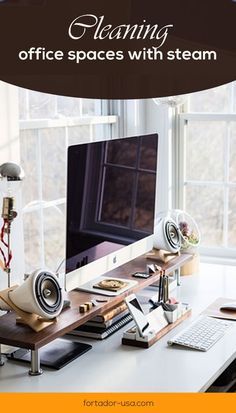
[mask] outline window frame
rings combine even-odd
[[[230,122],[236,122],[236,113],[209,113],[193,112],[187,111],[187,107],[185,107],[183,112],[176,110],[176,124],[175,137],[176,143],[175,145],[178,149],[174,151],[173,155],[174,163],[174,172],[173,177],[175,193],[175,203],[174,208],[184,209],[185,189],[188,185],[194,185],[221,186],[224,192],[223,233],[223,241],[224,245],[211,247],[203,246],[199,248],[201,255],[208,257],[215,257],[226,260],[226,262],[230,263],[234,262],[236,265],[236,248],[226,247],[228,231],[228,217],[229,195],[229,188],[236,188],[236,183],[229,182],[230,139]],[[193,181],[185,179],[186,165],[186,151],[185,144],[187,128],[187,124],[192,121],[207,122],[225,122],[227,125],[227,130],[226,145],[224,157],[224,181]]]
[[[158,132],[159,137],[158,148],[158,155],[157,195],[161,192],[163,196],[157,196],[157,201],[155,215],[160,211],[164,209],[168,209],[172,198],[172,190],[171,175],[172,165],[170,153],[171,144],[171,130],[172,120],[169,109],[155,104],[151,98],[147,100],[103,100],[99,101],[104,122],[109,121],[109,139],[153,133]],[[35,119],[33,124],[31,119],[20,120],[19,116],[18,99],[18,87],[0,81],[0,105],[2,109],[0,117],[3,133],[5,137],[4,146],[4,151],[2,151],[2,162],[7,161],[11,161],[20,162],[20,128],[28,130],[34,126],[43,128],[52,127],[62,127],[62,119]],[[22,219],[18,220],[20,224],[17,232],[18,244],[21,246],[19,255],[16,259],[16,272],[23,274],[25,265]],[[41,206],[45,209],[51,207],[57,208],[65,202],[65,198],[44,202]],[[99,114],[100,121],[93,116],[79,120],[80,124],[86,124],[86,122],[94,123],[102,121]],[[34,204],[24,209],[20,208],[20,215],[37,210],[38,206]],[[78,121],[78,116],[68,120],[68,126],[74,126]],[[96,136],[97,140],[101,140],[104,136]],[[44,265],[43,259],[38,265]],[[69,118],[64,117],[63,121]]]
[[[97,125],[107,125],[109,128],[109,132],[110,138],[112,138],[113,130],[118,122],[118,115],[110,115],[108,110],[110,106],[104,101],[101,100],[96,103],[96,110],[99,114],[92,116],[82,116],[65,117],[58,119],[45,118],[39,119],[28,119],[20,120],[18,115],[18,124],[19,146],[20,144],[20,131],[35,130],[37,131],[37,141],[38,165],[37,172],[39,192],[39,198],[33,203],[31,203],[23,207],[22,212],[23,221],[27,213],[38,212],[39,214],[39,219],[40,223],[39,227],[40,241],[39,239],[40,251],[40,265],[42,268],[46,266],[45,259],[45,237],[44,212],[49,208],[56,208],[66,205],[66,197],[54,199],[49,201],[43,201],[43,194],[42,168],[41,147],[41,143],[40,130],[45,129],[61,128],[65,129],[65,152],[68,147],[68,128],[75,126],[89,126],[90,130],[89,142],[102,139],[100,135],[93,137],[93,128]],[[60,260],[64,259],[64,256],[56,258]],[[65,168],[65,176],[67,172]]]

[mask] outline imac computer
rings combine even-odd
[[[155,210],[155,201],[157,174],[158,150],[158,134],[146,135],[71,146],[68,149],[67,200],[66,260],[66,269],[65,286],[67,291],[79,288],[86,283],[151,250],[153,246],[153,237]]]

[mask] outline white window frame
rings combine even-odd
[[[58,207],[66,204],[66,198],[60,198],[47,202],[43,201],[42,184],[42,163],[40,145],[41,145],[40,138],[40,129],[61,128],[65,129],[66,144],[64,148],[68,148],[68,127],[79,126],[90,126],[89,142],[101,139],[100,136],[93,137],[93,127],[96,125],[108,125],[112,129],[113,125],[116,125],[118,121],[118,117],[114,115],[96,115],[94,116],[65,117],[58,119],[28,119],[19,121],[19,132],[29,130],[37,130],[38,164],[38,169],[37,173],[38,177],[39,193],[39,197],[36,202],[25,206],[23,209],[23,218],[27,213],[34,212],[39,212],[40,216],[40,224],[39,228],[40,240],[40,266],[45,267],[44,233],[44,223],[43,214],[45,209],[53,207],[58,208]],[[101,100],[101,111],[104,113],[107,108],[105,108]],[[65,257],[61,257],[62,260]],[[66,169],[65,174],[66,176]]]
[[[45,267],[44,232],[44,224],[43,214],[46,208],[57,208],[66,204],[66,198],[57,199],[47,202],[43,201],[42,184],[42,163],[40,147],[40,130],[47,128],[65,128],[66,144],[68,148],[68,128],[74,126],[90,126],[90,134],[88,142],[104,139],[104,136],[100,135],[93,136],[93,129],[94,125],[108,125],[110,138],[124,137],[141,133],[144,122],[144,109],[141,101],[122,101],[100,100],[97,104],[97,111],[102,114],[94,116],[65,117],[58,119],[27,119],[19,121],[19,131],[30,130],[38,130],[37,142],[38,151],[38,169],[39,197],[35,203],[28,205],[23,208],[23,218],[27,213],[39,211],[40,217],[40,223],[39,230],[40,238],[39,242],[40,246],[40,266]],[[82,110],[79,111],[82,115]]]
[[[230,149],[230,130],[229,126],[230,122],[236,122],[236,114],[222,113],[195,113],[188,112],[184,113],[177,113],[176,138],[175,136],[177,149],[173,155],[174,157],[175,173],[174,177],[175,197],[175,208],[185,209],[184,201],[185,197],[185,187],[190,184],[214,186],[219,185],[224,188],[224,204],[223,227],[223,237],[224,246],[216,247],[200,247],[200,254],[207,257],[207,261],[217,260],[236,265],[236,248],[231,248],[226,246],[227,239],[228,223],[227,215],[228,209],[228,196],[230,188],[236,188],[236,183],[229,182],[229,171]],[[186,173],[186,152],[185,148],[186,130],[189,121],[212,122],[217,122],[221,121],[226,123],[228,132],[227,134],[224,158],[224,180],[219,182],[213,181],[192,181],[185,179]]]
[[[167,132],[169,137],[170,126],[168,110],[156,106],[152,100],[102,100],[97,103],[101,105],[100,115],[96,116],[80,116],[71,118],[39,119],[32,120],[32,119],[19,120],[18,101],[18,88],[0,81],[0,104],[6,113],[2,118],[4,122],[4,128],[8,129],[11,133],[6,136],[7,153],[5,150],[2,161],[14,161],[19,162],[20,149],[20,130],[28,130],[36,129],[39,131],[45,128],[63,127],[67,128],[72,126],[87,125],[91,125],[91,132],[93,126],[101,124],[108,125],[110,130],[110,139],[114,138],[139,135],[139,134],[152,133],[156,131],[159,133],[159,153],[165,149],[165,153],[169,153],[168,149],[169,145],[166,141],[165,136]],[[170,191],[169,180],[169,167],[170,163],[165,162],[167,158],[162,156],[159,160],[159,167],[162,162],[161,172],[159,168],[158,190],[158,194],[163,193],[158,198],[158,210],[162,210],[168,208],[168,203]],[[47,202],[42,201],[42,192],[40,198],[37,203],[26,206],[23,210],[23,215],[35,211],[40,210],[42,215],[44,209],[52,207],[56,208],[65,203],[65,198],[58,199]],[[40,244],[41,246],[41,261],[40,265],[44,266],[44,252],[43,248],[44,242],[43,236],[44,232],[42,227],[40,230],[41,236]],[[16,268],[23,267],[24,256],[23,252],[20,255],[21,259],[21,263],[18,262]],[[21,249],[23,251],[23,230],[21,230]],[[96,136],[96,140],[101,140],[104,136]],[[17,146],[17,150],[13,149],[12,142]],[[92,141],[92,134],[90,134],[88,141]],[[40,137],[38,135],[38,146]],[[38,171],[40,174],[40,165]],[[42,189],[42,181],[40,185]]]

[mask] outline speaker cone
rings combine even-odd
[[[164,229],[166,236],[168,242],[171,247],[175,249],[179,249],[180,243],[180,236],[177,225],[172,221],[169,221],[169,220],[165,222],[165,229]]]
[[[180,250],[181,242],[179,230],[177,225],[174,220],[168,217],[164,218],[160,218],[156,225],[154,233],[153,244],[154,248],[168,251],[172,253],[176,253]]]
[[[61,290],[59,284],[55,278],[55,277],[50,274],[46,272],[40,274],[37,278],[35,284],[35,293],[39,304],[44,311],[49,314],[53,314],[58,311],[58,309],[61,305]]]
[[[62,310],[63,304],[63,300],[62,295],[61,288],[57,279],[54,274],[46,270],[38,270],[33,272],[22,285],[12,291],[9,292],[9,297],[16,306],[22,310],[30,313],[34,313],[46,319],[51,319],[58,316]]]

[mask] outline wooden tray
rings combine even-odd
[[[170,324],[158,332],[155,337],[154,337],[147,342],[135,340],[124,338],[122,338],[122,344],[137,347],[144,348],[148,348],[152,346],[154,344],[161,338],[173,329],[180,324],[189,317],[190,317],[192,311],[189,309],[175,322]]]

